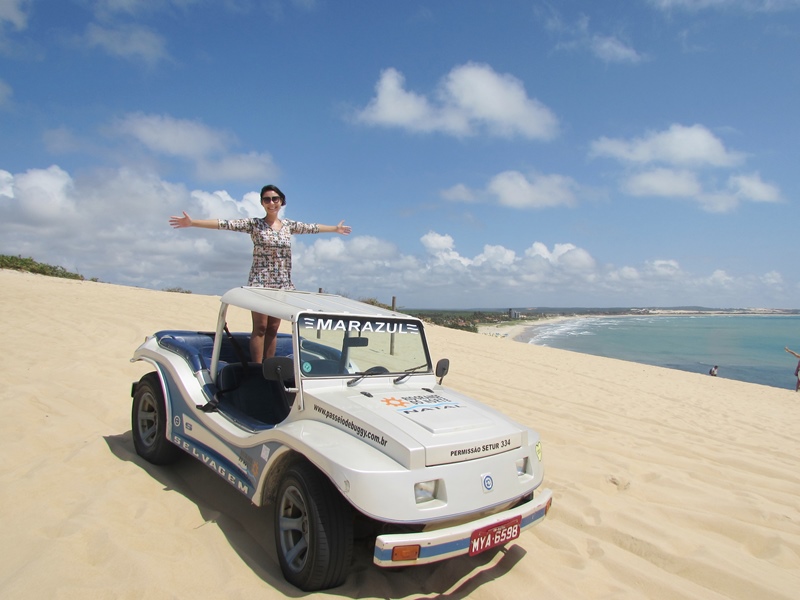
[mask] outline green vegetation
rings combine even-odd
[[[477,333],[479,325],[498,323],[504,321],[508,320],[507,314],[502,312],[467,311],[445,310],[406,310],[407,313],[416,316],[424,321],[445,327]]]
[[[173,287],[169,288],[165,288],[161,291],[190,294],[193,292],[190,290],[186,290],[180,287]]]
[[[30,257],[24,258],[20,256],[0,255],[0,268],[34,273],[48,276],[79,280],[85,280],[84,276],[80,274],[69,272],[64,267],[50,265],[36,261]]]

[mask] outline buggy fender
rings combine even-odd
[[[377,449],[367,445],[350,434],[330,425],[313,420],[302,419],[282,424],[272,430],[271,440],[280,443],[282,447],[271,456],[264,474],[265,491],[268,495],[273,487],[271,480],[275,466],[286,459],[286,452],[293,452],[303,456],[308,460],[330,479],[339,491],[353,504],[361,510],[360,503],[353,500],[350,495],[354,492],[354,483],[366,476],[380,473],[396,475],[407,471],[400,464]]]
[[[297,454],[305,457],[330,479],[343,496],[359,511],[367,516],[384,522],[409,523],[447,519],[480,511],[492,512],[492,508],[512,504],[535,490],[541,483],[541,476],[522,478],[517,477],[514,460],[525,455],[525,448],[475,461],[470,461],[449,465],[408,469],[376,448],[351,434],[330,425],[314,420],[299,420],[281,425],[274,430],[272,439],[281,443],[282,447],[273,453],[265,471],[262,483],[264,499],[277,485],[280,475],[272,477],[270,472],[280,473],[288,457]],[[476,494],[455,494],[434,500],[423,507],[416,502],[414,490],[416,484],[437,479],[443,482],[442,488],[446,488],[447,481],[455,489],[475,489]],[[487,472],[496,473],[497,484],[491,492],[480,493],[481,476]]]

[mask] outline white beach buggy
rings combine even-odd
[[[440,385],[449,365],[444,358],[433,368],[421,320],[335,295],[243,287],[223,294],[215,332],[163,330],[147,338],[130,360],[150,362],[156,370],[132,385],[132,432],[136,453],[156,465],[172,462],[184,452],[194,456],[259,506],[272,503],[277,554],[286,580],[305,591],[339,586],[348,577],[355,530],[374,536],[374,564],[391,567],[424,564],[466,554],[473,555],[507,543],[544,518],[551,504],[551,490],[538,490],[543,478],[542,451],[538,434],[474,400]],[[229,333],[225,318],[233,307],[273,316],[292,323],[292,334],[279,334],[276,356],[260,364],[249,362],[249,333]]]

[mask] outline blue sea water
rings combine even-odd
[[[707,374],[712,366],[719,365],[718,376],[753,383],[794,390],[796,382],[794,372],[798,360],[784,351],[785,345],[800,353],[800,315],[702,315],[680,316],[645,315],[612,317],[583,317],[529,327],[518,339],[529,343],[686,371]]]

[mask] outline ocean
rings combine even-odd
[[[686,371],[707,374],[713,365],[718,365],[718,376],[741,381],[794,390],[796,383],[794,373],[798,360],[784,351],[785,345],[800,354],[800,315],[714,315],[679,316],[651,315],[610,317],[583,317],[552,322],[530,327],[517,339],[529,343]]]

